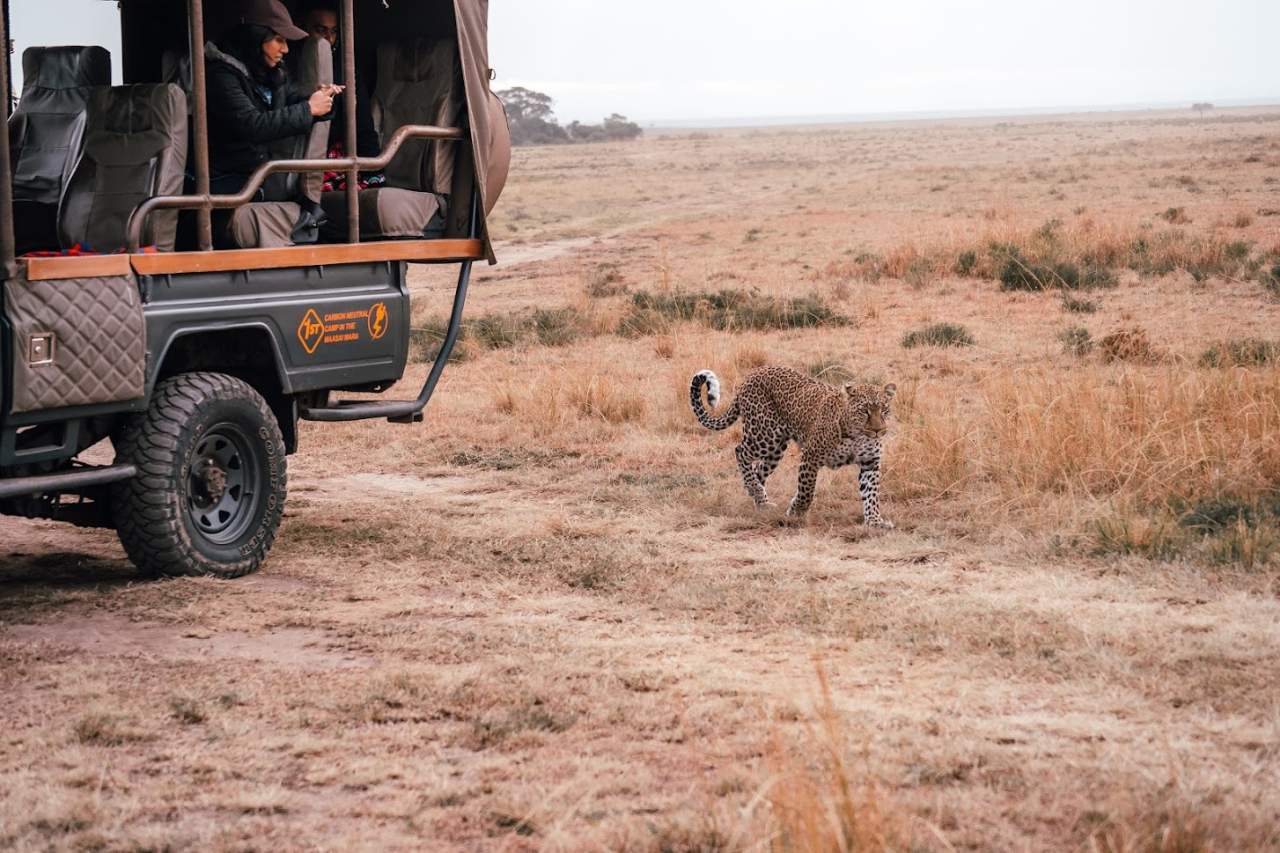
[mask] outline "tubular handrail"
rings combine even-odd
[[[146,220],[154,211],[166,209],[192,209],[205,210],[235,208],[250,203],[266,179],[273,174],[283,172],[346,171],[377,171],[385,168],[405,142],[411,138],[456,141],[465,139],[463,129],[426,125],[404,125],[397,129],[379,155],[371,158],[351,157],[335,159],[302,159],[270,161],[262,164],[252,173],[239,193],[231,195],[200,194],[173,196],[156,196],[143,201],[130,215],[127,231],[127,245],[129,253],[139,252],[142,231]]]

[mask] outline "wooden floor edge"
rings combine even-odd
[[[128,255],[128,261],[138,275],[157,275],[284,268],[387,261],[416,261],[427,262],[484,260],[483,241],[467,239],[425,239],[401,241],[380,241],[358,244],[299,246],[265,249],[222,250],[207,252],[184,252]]]

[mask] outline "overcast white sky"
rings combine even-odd
[[[640,120],[964,110],[1240,99],[1280,99],[1280,0],[873,0],[649,0],[640,4],[601,0],[491,0],[491,58],[500,86],[523,84],[554,96],[561,119],[597,119],[614,110]]]
[[[561,120],[596,120],[615,110],[640,121],[930,111],[962,111],[1280,98],[1280,0],[842,0],[648,0],[640,5],[612,0],[490,0],[491,58],[500,86],[525,85],[553,95]],[[95,0],[10,0],[18,52],[27,44],[98,43],[118,52],[114,4]]]

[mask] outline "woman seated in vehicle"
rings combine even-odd
[[[315,122],[325,120],[332,111],[334,97],[343,91],[344,86],[326,85],[309,94],[298,93],[290,87],[283,61],[289,50],[288,41],[306,38],[308,34],[294,24],[280,0],[245,0],[240,22],[206,48],[211,190],[214,194],[234,194],[240,192],[253,170],[272,159],[270,146],[283,140],[308,136]],[[273,197],[270,189],[259,191],[256,201],[298,201],[305,211],[321,217],[318,206],[310,207],[300,195],[289,198]]]

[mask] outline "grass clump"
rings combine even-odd
[[[1209,497],[1194,501],[1172,501],[1169,507],[1144,514],[1130,511],[1094,521],[1095,553],[1133,555],[1164,561],[1190,558],[1250,570],[1267,566],[1280,555],[1280,492],[1251,500],[1229,495]]]
[[[1092,300],[1075,297],[1064,293],[1062,297],[1062,306],[1064,310],[1071,313],[1092,314],[1097,312],[1099,306],[1097,302]]]
[[[811,377],[835,386],[842,386],[847,383],[853,382],[858,378],[856,374],[847,368],[842,361],[829,357],[824,357],[807,365],[806,370]]]
[[[619,295],[625,293],[627,288],[624,278],[617,264],[608,263],[600,266],[591,274],[587,287],[587,294],[594,298],[605,298]]]
[[[902,338],[901,345],[905,348],[913,348],[921,346],[954,347],[975,345],[976,341],[972,334],[962,325],[951,323],[940,323],[909,332]]]
[[[678,291],[657,294],[646,291],[633,293],[631,309],[619,324],[618,333],[632,337],[663,332],[674,322],[697,321],[719,330],[768,330],[841,326],[848,325],[850,321],[836,311],[819,295],[785,298],[773,297],[754,291],[721,290],[716,292],[696,291]]]
[[[1109,334],[1100,340],[1098,346],[1106,362],[1128,361],[1149,363],[1158,360],[1158,355],[1144,329],[1137,327],[1123,328]]]
[[[545,346],[564,346],[577,340],[583,335],[577,312],[570,308],[536,309],[530,323],[539,343]]]
[[[1084,327],[1073,327],[1063,330],[1058,336],[1065,352],[1076,357],[1085,357],[1093,350],[1095,343],[1089,330]]]
[[[129,718],[116,714],[105,712],[90,712],[80,717],[73,726],[73,739],[82,744],[96,746],[118,746],[150,740],[150,736],[136,729]]]
[[[1108,269],[1102,265],[1059,260],[1052,260],[1040,262],[1028,259],[1017,246],[1003,249],[1004,257],[999,274],[1001,289],[1005,291],[1039,291],[1051,289],[1089,289],[1115,286],[1117,277]]]
[[[1257,338],[1245,338],[1223,341],[1215,344],[1204,352],[1199,359],[1199,366],[1210,368],[1238,366],[1260,366],[1280,362],[1280,343]]]

